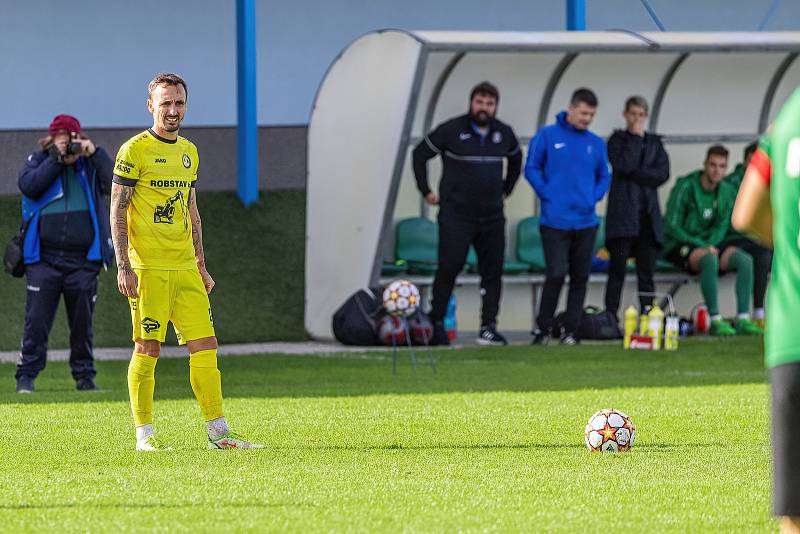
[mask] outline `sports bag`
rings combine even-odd
[[[379,286],[359,290],[348,298],[334,314],[332,321],[332,327],[335,338],[342,344],[368,346],[381,344],[378,335],[378,323],[384,312],[382,301],[383,288]]]
[[[580,324],[578,330],[579,339],[600,340],[609,340],[620,339],[623,337],[615,316],[611,312],[592,306],[587,306],[583,311]]]

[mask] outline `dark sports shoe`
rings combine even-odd
[[[442,322],[435,322],[433,328],[433,332],[432,337],[430,341],[431,346],[450,346],[450,341]]]
[[[551,338],[550,332],[541,330],[537,328],[532,332],[533,336],[532,345],[547,345]]]
[[[560,339],[560,345],[566,345],[570,346],[579,344],[579,340],[571,333],[567,333],[562,335]]]
[[[16,379],[16,392],[20,394],[30,394],[34,392],[34,379],[30,377],[23,376]]]
[[[98,389],[92,378],[87,377],[77,380],[76,385],[76,389],[79,391],[93,391]]]
[[[478,345],[492,345],[503,346],[508,345],[506,338],[497,331],[494,325],[485,325],[481,327],[477,341]]]

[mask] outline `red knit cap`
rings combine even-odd
[[[65,131],[69,133],[77,133],[81,131],[81,126],[79,120],[71,115],[61,114],[55,117],[51,123],[48,130],[50,135],[54,135],[60,131]]]

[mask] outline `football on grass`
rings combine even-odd
[[[414,314],[418,308],[420,301],[420,294],[418,288],[412,283],[406,280],[394,280],[384,289],[383,296],[383,305],[386,312],[393,316],[404,317],[408,317]]]
[[[585,428],[585,441],[588,448],[594,452],[622,452],[630,450],[634,443],[635,435],[635,428],[630,418],[621,411],[614,409],[603,409],[591,416]]]

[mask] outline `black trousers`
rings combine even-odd
[[[800,442],[800,362],[792,362],[780,365],[770,369],[772,426],[773,474],[774,485],[773,498],[773,513],[779,516],[800,516],[800,450],[798,446]]]
[[[654,276],[656,265],[656,258],[659,248],[658,244],[654,241],[652,231],[646,230],[636,237],[628,237],[609,239],[606,244],[609,254],[609,263],[608,276],[605,294],[605,308],[617,317],[626,273],[627,259],[633,254],[636,259],[637,286],[639,294],[640,310],[652,304],[653,296],[644,296],[643,293],[653,293],[655,289]]]
[[[545,280],[542,292],[539,312],[536,320],[538,328],[545,331],[555,328],[554,315],[564,281],[568,273],[570,280],[565,317],[563,326],[565,333],[576,334],[580,322],[591,265],[597,227],[577,230],[561,230],[540,225],[540,229],[546,266],[545,271]]]
[[[754,308],[764,308],[765,298],[769,275],[772,263],[772,251],[747,238],[743,237],[735,239],[724,241],[718,248],[726,246],[734,246],[739,248],[750,254],[753,258],[754,270],[753,305]]]
[[[96,374],[93,358],[93,341],[92,318],[97,292],[97,278],[100,268],[99,262],[89,262],[83,259],[68,259],[61,261],[50,261],[44,260],[26,267],[27,298],[20,360],[17,366],[16,378],[24,376],[34,378],[45,368],[49,336],[61,295],[63,295],[70,329],[70,367],[74,379],[93,378]]]
[[[481,325],[492,325],[496,323],[502,289],[502,278],[505,249],[505,217],[501,214],[490,218],[474,220],[464,218],[454,214],[440,211],[438,219],[439,236],[438,253],[438,265],[432,288],[432,306],[430,317],[433,322],[441,321],[444,317],[457,275],[463,270],[471,243],[475,246],[478,260],[478,268],[481,279],[480,288],[482,300]]]

